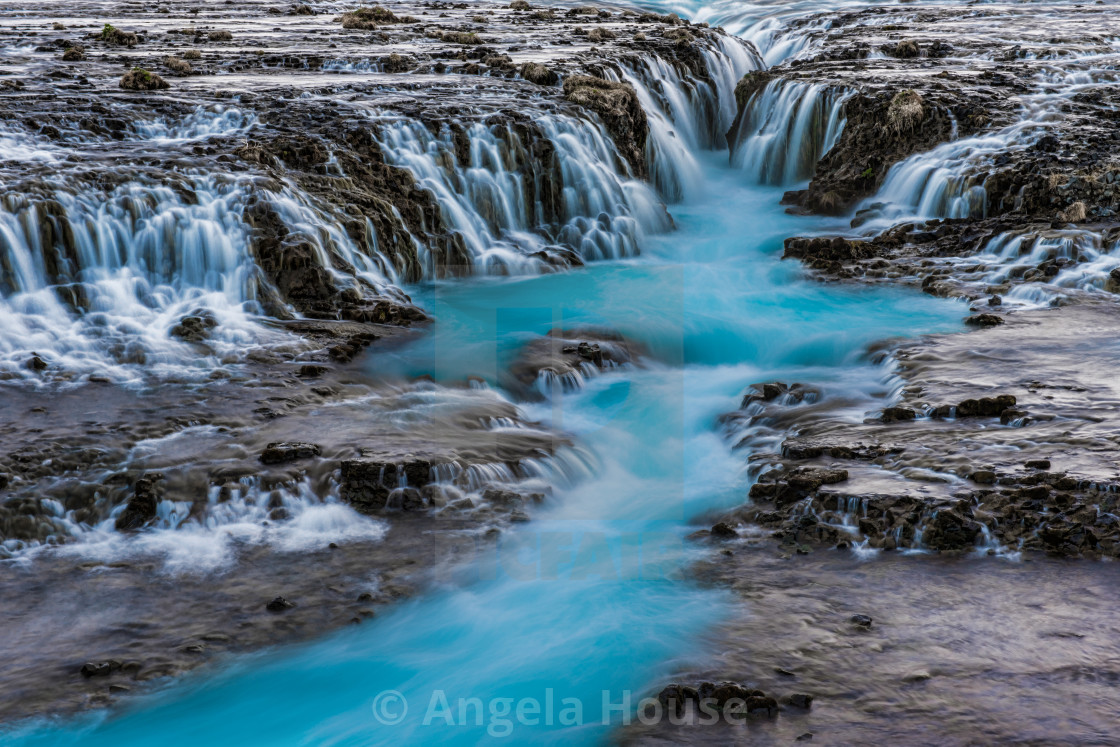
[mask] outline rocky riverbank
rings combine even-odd
[[[981,546],[1090,556],[1115,554],[1116,428],[1110,413],[1114,395],[1108,374],[1117,303],[1116,215],[1110,96],[1117,83],[1111,66],[1118,53],[1102,39],[1103,9],[1050,9],[1068,35],[1041,43],[1030,34],[1032,19],[1016,12],[1006,19],[997,11],[897,8],[833,16],[813,44],[821,51],[744,78],[737,88],[740,122],[775,88],[798,86],[803,99],[819,95],[813,85],[847,90],[833,102],[846,124],[815,165],[807,191],[786,195],[799,209],[854,213],[849,235],[788,238],[783,254],[831,280],[914,284],[933,294],[970,301],[972,333],[894,344],[874,353],[894,369],[885,385],[883,406],[855,418],[840,393],[822,391],[810,382],[767,382],[748,388],[740,410],[721,419],[724,432],[750,455],[757,478],[748,508],[717,523],[712,536],[731,537],[742,523],[770,526],[790,551],[825,545],[965,551]],[[808,130],[806,143],[819,142],[821,130]]]
[[[773,625],[733,624],[715,645],[723,659],[655,689],[674,707],[708,694],[791,738],[805,735],[823,710],[828,726],[877,713],[852,704],[883,686],[854,678],[855,658],[893,645],[878,634],[889,614],[866,586],[853,591],[835,578],[878,578],[918,616],[937,606],[915,589],[940,588],[933,569],[998,590],[988,556],[1041,562],[1044,555],[1092,560],[1120,555],[1114,371],[1120,263],[1116,218],[1115,25],[1106,6],[893,7],[806,16],[790,28],[791,55],[764,70],[765,51],[700,22],[624,9],[537,7],[519,0],[507,6],[426,2],[359,8],[332,3],[123,6],[91,3],[19,10],[0,34],[0,98],[12,115],[0,125],[0,321],[0,429],[11,446],[0,455],[0,539],[5,605],[1,721],[101,707],[228,655],[310,638],[373,616],[554,501],[553,484],[581,480],[592,461],[576,437],[533,421],[530,404],[580,390],[590,378],[648,366],[643,346],[608,330],[560,325],[450,382],[396,356],[442,320],[426,292],[461,276],[553,273],[640,254],[642,238],[674,228],[664,203],[680,198],[699,170],[694,153],[725,147],[747,182],[808,185],[784,196],[790,213],[845,216],[841,235],[788,237],[783,253],[825,282],[905,284],[957,299],[971,332],[883,343],[868,353],[882,368],[882,385],[870,394],[815,380],[744,381],[740,406],[713,424],[745,461],[751,484],[739,508],[696,517],[695,546],[711,551],[696,574],[771,612]],[[689,741],[702,732],[624,731],[620,738]],[[799,624],[797,604],[813,606],[807,643],[781,638]],[[1046,559],[1047,600],[1056,605],[1062,565]],[[1045,40],[1035,32],[1040,13],[1063,29]],[[903,687],[939,676],[928,668],[900,675]],[[912,731],[842,731],[851,741]],[[1094,565],[1069,566],[1095,589]],[[974,712],[956,702],[963,730],[975,724]],[[784,654],[762,653],[759,641],[778,641]],[[954,603],[982,610],[983,594]],[[1086,620],[1107,616],[1085,601]],[[455,344],[439,355],[470,357]]]
[[[1107,587],[1114,574],[1094,562],[1120,553],[1117,391],[1114,385],[1120,282],[1114,101],[1120,52],[1108,39],[1115,24],[1105,7],[1076,6],[939,8],[902,5],[804,18],[805,50],[771,69],[745,76],[737,87],[738,118],[727,136],[733,152],[765,182],[808,178],[807,188],[785,194],[789,212],[850,216],[850,229],[839,235],[789,237],[783,251],[824,282],[910,285],[967,303],[969,332],[882,343],[868,354],[883,370],[883,387],[868,398],[829,381],[759,381],[745,387],[740,408],[718,419],[723,436],[748,459],[752,484],[742,506],[709,519],[692,538],[713,548],[697,572],[706,582],[735,589],[743,602],[743,618],[716,635],[713,662],[649,693],[694,715],[677,726],[633,727],[623,731],[632,742],[693,743],[719,736],[736,743],[760,739],[942,743],[1020,740],[1041,711],[1021,707],[1039,686],[1066,688],[1077,666],[1113,675],[1114,648],[1101,640],[1086,647],[1087,620],[1109,615],[1109,604],[1095,599],[1073,618],[1062,618],[1067,578]],[[1025,635],[1078,641],[1042,661],[1018,650]],[[703,697],[725,711],[740,708],[739,726],[696,727]],[[1106,709],[1083,713],[1067,736],[1108,734]],[[996,697],[965,685],[995,677],[1017,695]],[[952,610],[953,643],[940,641],[940,627],[920,623]],[[771,133],[762,117],[784,105],[789,124]],[[927,718],[944,725],[934,740],[914,726]],[[1044,39],[1034,32],[1039,15],[1061,30]],[[948,589],[954,582],[976,591],[973,603]],[[989,613],[1012,633],[986,629]],[[760,150],[760,134],[773,138],[778,147]]]
[[[259,3],[205,7],[175,1],[147,7],[97,3],[16,9],[0,34],[0,96],[9,115],[1,125],[0,281],[2,425],[8,447],[0,457],[0,552],[4,565],[5,627],[2,721],[99,707],[202,665],[218,665],[228,654],[302,640],[375,615],[379,607],[428,584],[441,564],[462,560],[551,498],[552,478],[577,477],[584,454],[570,436],[532,422],[481,377],[437,384],[416,372],[389,375],[376,369],[427,331],[431,316],[402,287],[471,274],[540,273],[638,253],[638,234],[672,226],[661,200],[635,180],[651,176],[648,115],[627,76],[661,64],[717,100],[714,55],[749,60],[751,46],[673,16],[593,8],[541,8],[519,1],[509,5],[412,3],[360,8]],[[520,393],[632,361],[624,341],[576,331],[527,347],[521,366],[493,381]]]

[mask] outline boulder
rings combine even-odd
[[[294,602],[287,600],[283,596],[278,596],[266,604],[265,607],[269,612],[278,613],[284,612],[296,606]]]
[[[259,458],[262,463],[271,465],[285,463],[321,455],[321,447],[315,444],[300,442],[275,442],[268,445]]]
[[[157,492],[156,483],[160,478],[156,476],[146,476],[137,479],[134,485],[134,493],[123,512],[119,514],[115,522],[115,528],[119,531],[127,531],[139,529],[151,522],[156,517],[159,498]]]
[[[373,459],[361,459],[343,460],[341,467],[341,497],[359,510],[368,512],[386,508],[391,491],[403,485],[417,489],[426,486],[430,481],[431,461],[409,458],[400,463]]]

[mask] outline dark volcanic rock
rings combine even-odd
[[[137,480],[134,486],[134,493],[123,512],[116,518],[115,527],[118,531],[134,530],[143,527],[156,517],[157,507],[159,500],[156,485],[160,478],[156,476],[147,476]]]
[[[546,335],[533,340],[524,346],[510,365],[508,375],[503,377],[503,384],[525,397],[539,397],[543,394],[536,386],[544,373],[563,389],[572,384],[580,377],[621,365],[633,363],[643,352],[637,345],[610,331],[589,329],[563,330],[553,329]]]
[[[567,100],[593,111],[600,116],[623,156],[627,159],[637,175],[644,178],[647,173],[647,165],[645,161],[645,145],[648,134],[646,115],[640,104],[636,91],[627,83],[615,82],[587,75],[575,75],[564,80],[563,91]]]
[[[947,551],[960,551],[973,548],[976,540],[981,530],[980,524],[968,517],[960,515],[956,510],[939,510],[928,524],[923,537],[924,544],[932,549]]]
[[[721,522],[712,526],[710,533],[713,538],[720,539],[730,539],[737,538],[738,534],[733,527],[726,523]]]
[[[393,491],[406,485],[413,488],[421,488],[429,483],[432,464],[426,459],[409,459],[399,463],[369,459],[343,460],[341,468],[341,496],[361,511],[373,511],[386,508]]]
[[[275,442],[269,444],[260,457],[261,462],[265,464],[280,464],[321,455],[321,449],[319,445],[299,442]]]
[[[266,604],[265,607],[269,612],[277,613],[284,612],[296,606],[297,605],[281,596],[278,596]]]
[[[964,320],[966,324],[979,327],[986,327],[995,326],[1003,323],[1003,318],[997,315],[984,313],[971,316]]]

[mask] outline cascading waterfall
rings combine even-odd
[[[831,86],[797,81],[774,80],[753,95],[746,105],[742,116],[728,133],[732,165],[742,169],[752,181],[761,184],[788,185],[810,178],[816,164],[835,144],[844,127],[843,107],[852,92]]]
[[[876,228],[906,219],[955,218],[982,218],[988,216],[989,198],[985,185],[999,156],[1031,147],[1043,137],[1051,126],[1064,116],[1062,109],[1070,99],[1103,82],[1116,84],[1117,76],[1110,63],[1084,70],[1059,70],[1042,72],[1036,77],[1037,92],[1022,97],[1022,111],[1017,121],[1001,129],[947,142],[929,151],[916,154],[892,166],[878,194],[865,201],[861,207]]]
[[[1015,231],[1003,233],[991,239],[977,258],[995,266],[984,275],[983,283],[999,284],[1015,278],[1033,281],[1016,285],[1004,297],[1006,301],[1027,305],[1046,305],[1054,298],[1054,288],[1061,288],[1092,292],[1107,289],[1113,282],[1109,274],[1120,267],[1120,239],[1107,240],[1100,233],[1078,229],[1063,229],[1042,233]],[[1050,265],[1049,271],[1038,269],[1044,265]]]
[[[4,290],[5,333],[0,333],[0,355],[5,376],[31,378],[24,364],[37,353],[62,370],[132,381],[145,374],[205,372],[221,358],[269,335],[254,320],[263,311],[256,295],[265,280],[250,249],[253,234],[241,213],[256,200],[266,201],[288,230],[290,240],[305,243],[339,289],[362,283],[392,297],[401,269],[379,248],[377,231],[367,218],[364,241],[357,241],[347,216],[286,178],[281,182],[203,176],[175,169],[173,189],[166,174],[129,181],[106,195],[60,183],[40,202],[14,194],[5,198],[0,217],[0,285]],[[409,169],[436,198],[445,227],[461,236],[472,265],[462,271],[485,274],[532,274],[583,262],[636,256],[643,237],[670,230],[672,223],[654,191],[634,178],[600,123],[559,114],[541,117],[523,131],[508,123],[467,125],[465,154],[450,127],[435,134],[416,121],[375,118],[371,126],[389,162]],[[723,134],[735,116],[733,89],[742,74],[763,64],[753,46],[715,33],[701,55],[708,75],[701,79],[653,56],[641,56],[618,72],[636,88],[649,115],[650,135],[647,156],[654,184],[666,199],[677,201],[700,184],[697,151],[722,147]],[[260,124],[255,116],[234,106],[201,107],[179,119],[138,120],[129,126],[126,146],[146,148],[247,134]],[[68,153],[51,142],[6,128],[0,135],[4,155],[49,165]],[[169,333],[183,316],[203,312],[216,317],[217,331],[210,342],[215,357],[204,356]],[[426,236],[415,235],[413,249],[427,278],[435,271]],[[101,147],[84,134],[67,136],[69,146]],[[45,213],[54,229],[45,233],[37,228]]]
[[[734,88],[743,75],[764,66],[757,52],[750,44],[734,38],[720,35],[702,52],[708,79],[697,78],[693,73],[680,70],[659,57],[643,57],[623,65],[618,72],[607,70],[608,76],[623,79],[634,87],[647,117],[649,128],[646,152],[652,182],[667,201],[676,202],[699,189],[703,174],[695,153],[701,150],[720,150],[725,147],[724,134],[736,116]]]
[[[73,191],[61,183],[45,200],[10,193],[3,198],[0,214],[0,359],[6,374],[18,377],[22,362],[34,353],[71,371],[90,371],[118,379],[133,378],[121,365],[146,363],[154,369],[199,357],[189,347],[167,335],[180,317],[202,307],[218,315],[222,332],[216,343],[219,354],[251,341],[249,317],[259,311],[255,301],[254,267],[250,257],[248,231],[241,217],[247,195],[240,183],[212,175],[182,178],[176,187],[129,182],[105,194],[94,189]],[[216,361],[206,358],[196,363],[210,368]]]
[[[892,223],[906,217],[929,218],[983,218],[987,211],[987,192],[983,184],[987,176],[986,165],[991,159],[1013,147],[1013,139],[1022,133],[1018,126],[1011,131],[986,134],[945,143],[927,152],[920,153],[892,166],[877,196],[869,199],[869,210]]]
[[[667,230],[670,224],[662,206],[649,189],[629,176],[623,161],[600,125],[566,116],[546,116],[535,121],[553,153],[534,153],[512,125],[475,123],[464,128],[468,145],[465,163],[459,163],[453,131],[446,125],[436,135],[418,121],[403,119],[377,125],[377,134],[389,162],[412,171],[423,187],[434,194],[448,228],[462,235],[476,272],[487,274],[533,274],[553,266],[637,255],[641,234]]]

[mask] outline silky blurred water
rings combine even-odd
[[[723,153],[703,154],[704,188],[671,209],[679,230],[647,241],[642,257],[554,275],[501,279],[483,278],[412,289],[438,320],[430,337],[388,358],[377,354],[369,363],[371,375],[389,378],[427,374],[450,383],[475,375],[493,383],[522,343],[553,328],[605,327],[643,345],[648,352],[647,364],[591,378],[583,389],[542,403],[522,403],[527,415],[574,434],[598,458],[594,476],[556,494],[531,522],[493,542],[480,541],[476,558],[440,573],[437,589],[360,626],[308,645],[244,657],[219,672],[200,673],[132,705],[125,713],[93,717],[58,728],[37,727],[13,740],[16,744],[146,744],[158,733],[166,744],[379,744],[476,743],[504,738],[507,720],[517,742],[564,743],[602,740],[627,710],[660,684],[678,662],[703,660],[707,634],[737,609],[727,593],[699,588],[682,573],[694,550],[684,539],[695,516],[743,502],[746,484],[742,461],[713,431],[716,416],[735,408],[745,386],[763,380],[833,381],[871,394],[884,389],[887,372],[867,360],[867,344],[891,336],[958,328],[964,307],[909,291],[819,285],[803,277],[798,265],[780,262],[782,237],[828,227],[822,220],[788,217],[778,205],[781,191],[747,184]],[[545,700],[552,689],[553,724],[503,714],[504,698]],[[384,690],[398,691],[410,706],[401,724],[386,725],[401,709],[374,699]],[[564,698],[580,704],[579,724],[559,723]],[[460,715],[459,698],[479,698],[485,709],[479,725],[471,705]],[[447,539],[433,540],[433,554],[442,559]],[[452,714],[440,710],[439,692],[447,698]],[[603,691],[615,708],[603,712]]]

